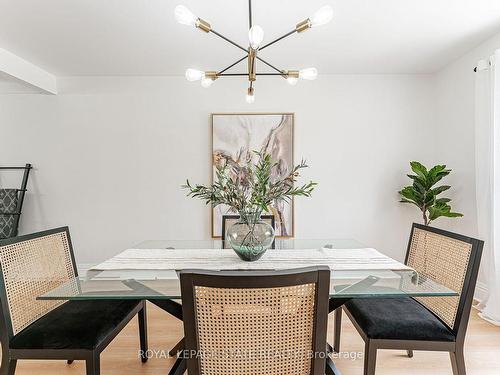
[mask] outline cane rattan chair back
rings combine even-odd
[[[329,271],[328,267],[316,267],[298,270],[278,272],[261,271],[237,272],[181,271],[180,276],[182,292],[183,311],[189,374],[194,375],[200,374],[207,375],[235,374],[242,375],[267,374],[324,375],[326,352],[326,333],[328,309]]]
[[[472,274],[477,272],[480,256],[474,243],[477,240],[417,224],[414,224],[409,242],[406,264],[414,269],[424,276],[430,278],[440,284],[458,293],[457,297],[420,297],[416,298],[419,302],[441,319],[446,325],[456,333],[460,319],[468,299],[467,297],[475,287],[475,279]]]
[[[35,299],[77,275],[68,228],[64,227],[52,230],[0,241],[0,296],[5,324],[10,336],[13,336],[52,310],[61,305],[64,301],[43,301]]]

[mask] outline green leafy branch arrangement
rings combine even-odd
[[[437,165],[428,170],[424,165],[414,160],[410,164],[413,174],[406,175],[413,180],[412,185],[404,187],[399,193],[401,197],[400,202],[414,204],[422,211],[423,220],[425,225],[429,225],[431,221],[443,216],[452,218],[457,217],[462,217],[462,213],[452,212],[450,204],[451,199],[447,198],[437,198],[438,195],[450,188],[449,184],[434,187],[440,180],[451,172],[451,169],[446,169],[446,165]]]
[[[243,173],[230,173],[227,162],[216,167],[215,182],[211,185],[190,184],[189,180],[181,187],[188,190],[187,196],[200,199],[215,207],[222,204],[230,206],[234,211],[239,212],[242,218],[247,215],[259,215],[263,212],[270,212],[270,209],[275,201],[283,200],[289,202],[295,196],[301,196],[310,197],[317,183],[311,181],[301,186],[294,187],[300,170],[308,167],[304,160],[284,176],[273,179],[271,178],[273,169],[278,167],[278,163],[272,163],[270,154],[254,152],[259,156],[257,162],[246,166]]]

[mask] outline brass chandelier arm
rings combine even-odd
[[[280,76],[286,78],[287,78],[286,74],[282,73],[256,73],[257,76]]]
[[[277,72],[278,73],[270,73],[266,75],[280,75],[284,77],[284,78],[288,77],[284,71],[277,68],[265,60],[263,59],[258,56],[255,57],[255,58],[267,65]],[[227,67],[221,70],[216,74],[219,76],[223,76],[228,74],[222,74],[231,68],[244,60],[248,58],[248,53],[244,56],[238,60]],[[262,73],[257,73],[257,75],[265,75]]]
[[[283,71],[277,68],[265,60],[261,58],[258,56],[256,56],[256,60],[257,59],[273,69],[282,75],[286,78],[286,76]]]
[[[246,100],[249,104],[255,102],[254,89],[254,83],[257,79],[257,76],[279,76],[287,80],[289,84],[295,85],[299,78],[312,80],[316,78],[317,72],[316,68],[311,68],[300,70],[290,70],[280,69],[259,56],[261,50],[263,50],[296,33],[301,33],[313,27],[325,24],[331,20],[333,16],[333,9],[329,4],[322,7],[310,17],[305,19],[297,24],[294,29],[289,31],[273,40],[263,45],[264,33],[261,27],[257,25],[253,25],[253,13],[252,0],[248,0],[248,45],[244,46],[230,39],[224,35],[213,29],[210,23],[198,17],[183,5],[176,6],[175,11],[175,17],[179,23],[195,27],[206,33],[211,33],[228,43],[246,53],[240,58],[226,67],[218,71],[202,71],[195,69],[186,69],[186,77],[188,81],[192,81],[201,80],[201,86],[207,88],[212,85],[214,81],[221,77],[247,77],[248,81],[248,88]],[[228,70],[247,59],[247,73],[228,73]],[[273,70],[269,72],[263,73],[257,73],[258,64],[262,63]]]
[[[232,77],[247,76],[250,74],[246,73],[224,73],[220,74],[216,74],[219,76],[217,77]],[[284,76],[284,74],[282,73],[256,73],[256,76]]]
[[[238,60],[227,67],[218,72],[218,75],[222,75],[222,73],[223,73],[239,63],[246,59],[248,55],[246,55],[244,56]]]
[[[301,22],[296,25],[295,29],[292,30],[261,47],[260,50],[262,50],[291,35],[295,33],[301,33],[307,30],[312,27],[312,24],[310,19],[308,18]]]
[[[198,18],[195,25],[197,28],[207,33],[210,32],[211,28],[211,24],[206,21],[200,18]]]
[[[289,36],[297,32],[297,30],[295,29],[281,36],[270,42],[259,48],[259,50],[262,50]]]
[[[216,35],[229,43],[242,50],[248,53],[248,50],[235,42],[231,40],[223,35],[212,29],[211,28],[210,32]]]
[[[282,73],[284,72],[265,60],[257,56],[257,51],[252,50],[251,48],[247,49],[216,31],[210,27],[209,31],[225,41],[246,52],[246,55],[229,66],[218,72],[217,76],[226,71],[240,62],[247,58],[249,58],[250,63],[248,76],[253,80],[255,79],[255,66],[253,61],[256,59],[260,61],[268,66],[277,72],[285,78],[286,78],[286,74]],[[274,41],[269,43],[263,47],[258,50],[260,50],[282,39],[291,34],[296,32],[298,30],[294,30],[288,33]],[[249,27],[252,28],[252,9],[251,0],[249,0]]]

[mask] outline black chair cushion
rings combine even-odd
[[[140,301],[134,300],[91,300],[87,301],[69,301],[48,313],[24,329],[12,338],[10,347],[16,349],[94,349],[111,332],[137,307]]]
[[[347,302],[344,306],[350,313],[368,338],[375,339],[412,340],[437,341],[455,341],[455,337],[448,327],[443,323],[432,313],[414,299],[409,297],[403,298],[376,298],[354,299]]]

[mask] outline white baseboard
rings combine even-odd
[[[488,290],[487,285],[481,282],[477,282],[476,287],[475,293],[473,298],[479,302],[480,302],[485,300],[488,294]]]

